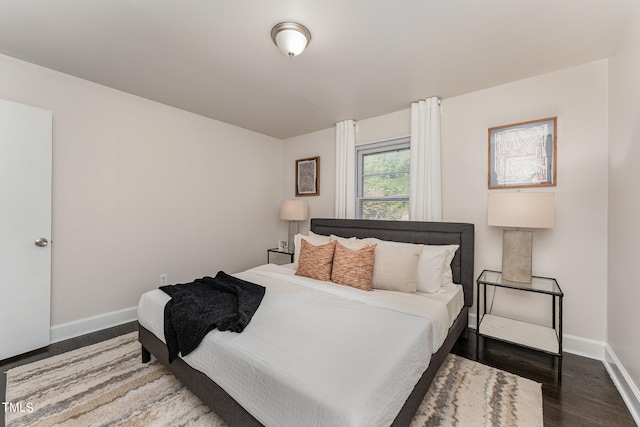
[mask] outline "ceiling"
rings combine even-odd
[[[332,127],[345,118],[361,120],[408,108],[411,102],[431,96],[447,98],[608,57],[637,11],[638,0],[195,0],[0,0],[0,53],[274,137],[284,139]],[[271,41],[270,30],[276,23],[291,20],[307,26],[313,37],[304,54],[294,58],[285,57]]]

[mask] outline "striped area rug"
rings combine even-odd
[[[224,423],[192,394],[154,358],[149,364],[141,364],[136,332],[10,370],[7,374],[5,417],[7,427],[36,426],[189,426],[225,427]],[[541,384],[449,354],[412,422],[411,427],[436,426],[543,426]]]

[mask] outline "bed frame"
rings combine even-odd
[[[460,336],[467,337],[468,312],[473,303],[474,243],[474,224],[461,223],[425,222],[404,221],[400,222],[371,220],[326,219],[311,219],[311,231],[318,234],[363,238],[374,237],[384,240],[435,245],[456,244],[460,246],[452,262],[454,282],[463,284],[465,305],[451,327],[443,345],[432,357],[429,365],[395,419],[392,426],[409,426],[437,371]],[[139,324],[139,340],[142,345],[142,363],[149,362],[151,353],[162,363],[190,390],[204,402],[207,406],[230,426],[263,426],[220,387],[203,373],[192,368],[179,357],[172,364],[168,364],[168,354],[166,345],[152,333]]]

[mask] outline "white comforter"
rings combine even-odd
[[[322,426],[358,426],[369,427],[390,425],[429,363],[431,355],[443,343],[452,320],[446,303],[436,298],[386,291],[366,292],[344,286],[294,276],[292,269],[269,264],[234,275],[242,279],[263,285],[267,288],[264,299],[248,327],[240,334],[215,330],[209,333],[197,349],[183,359],[190,365],[205,373],[264,425],[277,427]],[[138,309],[138,317],[141,324],[164,342],[163,309],[170,297],[158,289],[142,295]]]

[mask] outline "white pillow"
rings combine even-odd
[[[450,265],[457,249],[459,245],[424,245],[418,264],[417,279],[417,291],[432,293],[436,292],[444,285],[452,282],[452,273]]]
[[[454,249],[448,253],[447,258],[445,262],[445,267],[443,275],[442,287],[443,286],[453,283],[453,278],[451,266],[451,263],[455,255],[455,253],[459,247],[459,245],[448,245],[454,247]]]
[[[416,292],[417,286],[417,271],[419,258],[424,245],[406,244],[399,245],[394,242],[380,242],[375,249],[373,277],[373,288],[404,292]]]
[[[345,238],[338,236],[334,235],[330,235],[330,241],[336,241],[346,248],[355,251],[374,245],[376,243],[372,243],[367,239],[358,239],[354,237],[349,238]]]
[[[300,234],[296,234],[294,238],[294,266],[297,271],[298,265],[298,261],[300,254],[301,242],[301,238],[307,241],[314,246],[318,246],[332,242],[331,241],[329,236],[316,234],[310,231],[308,236]]]

